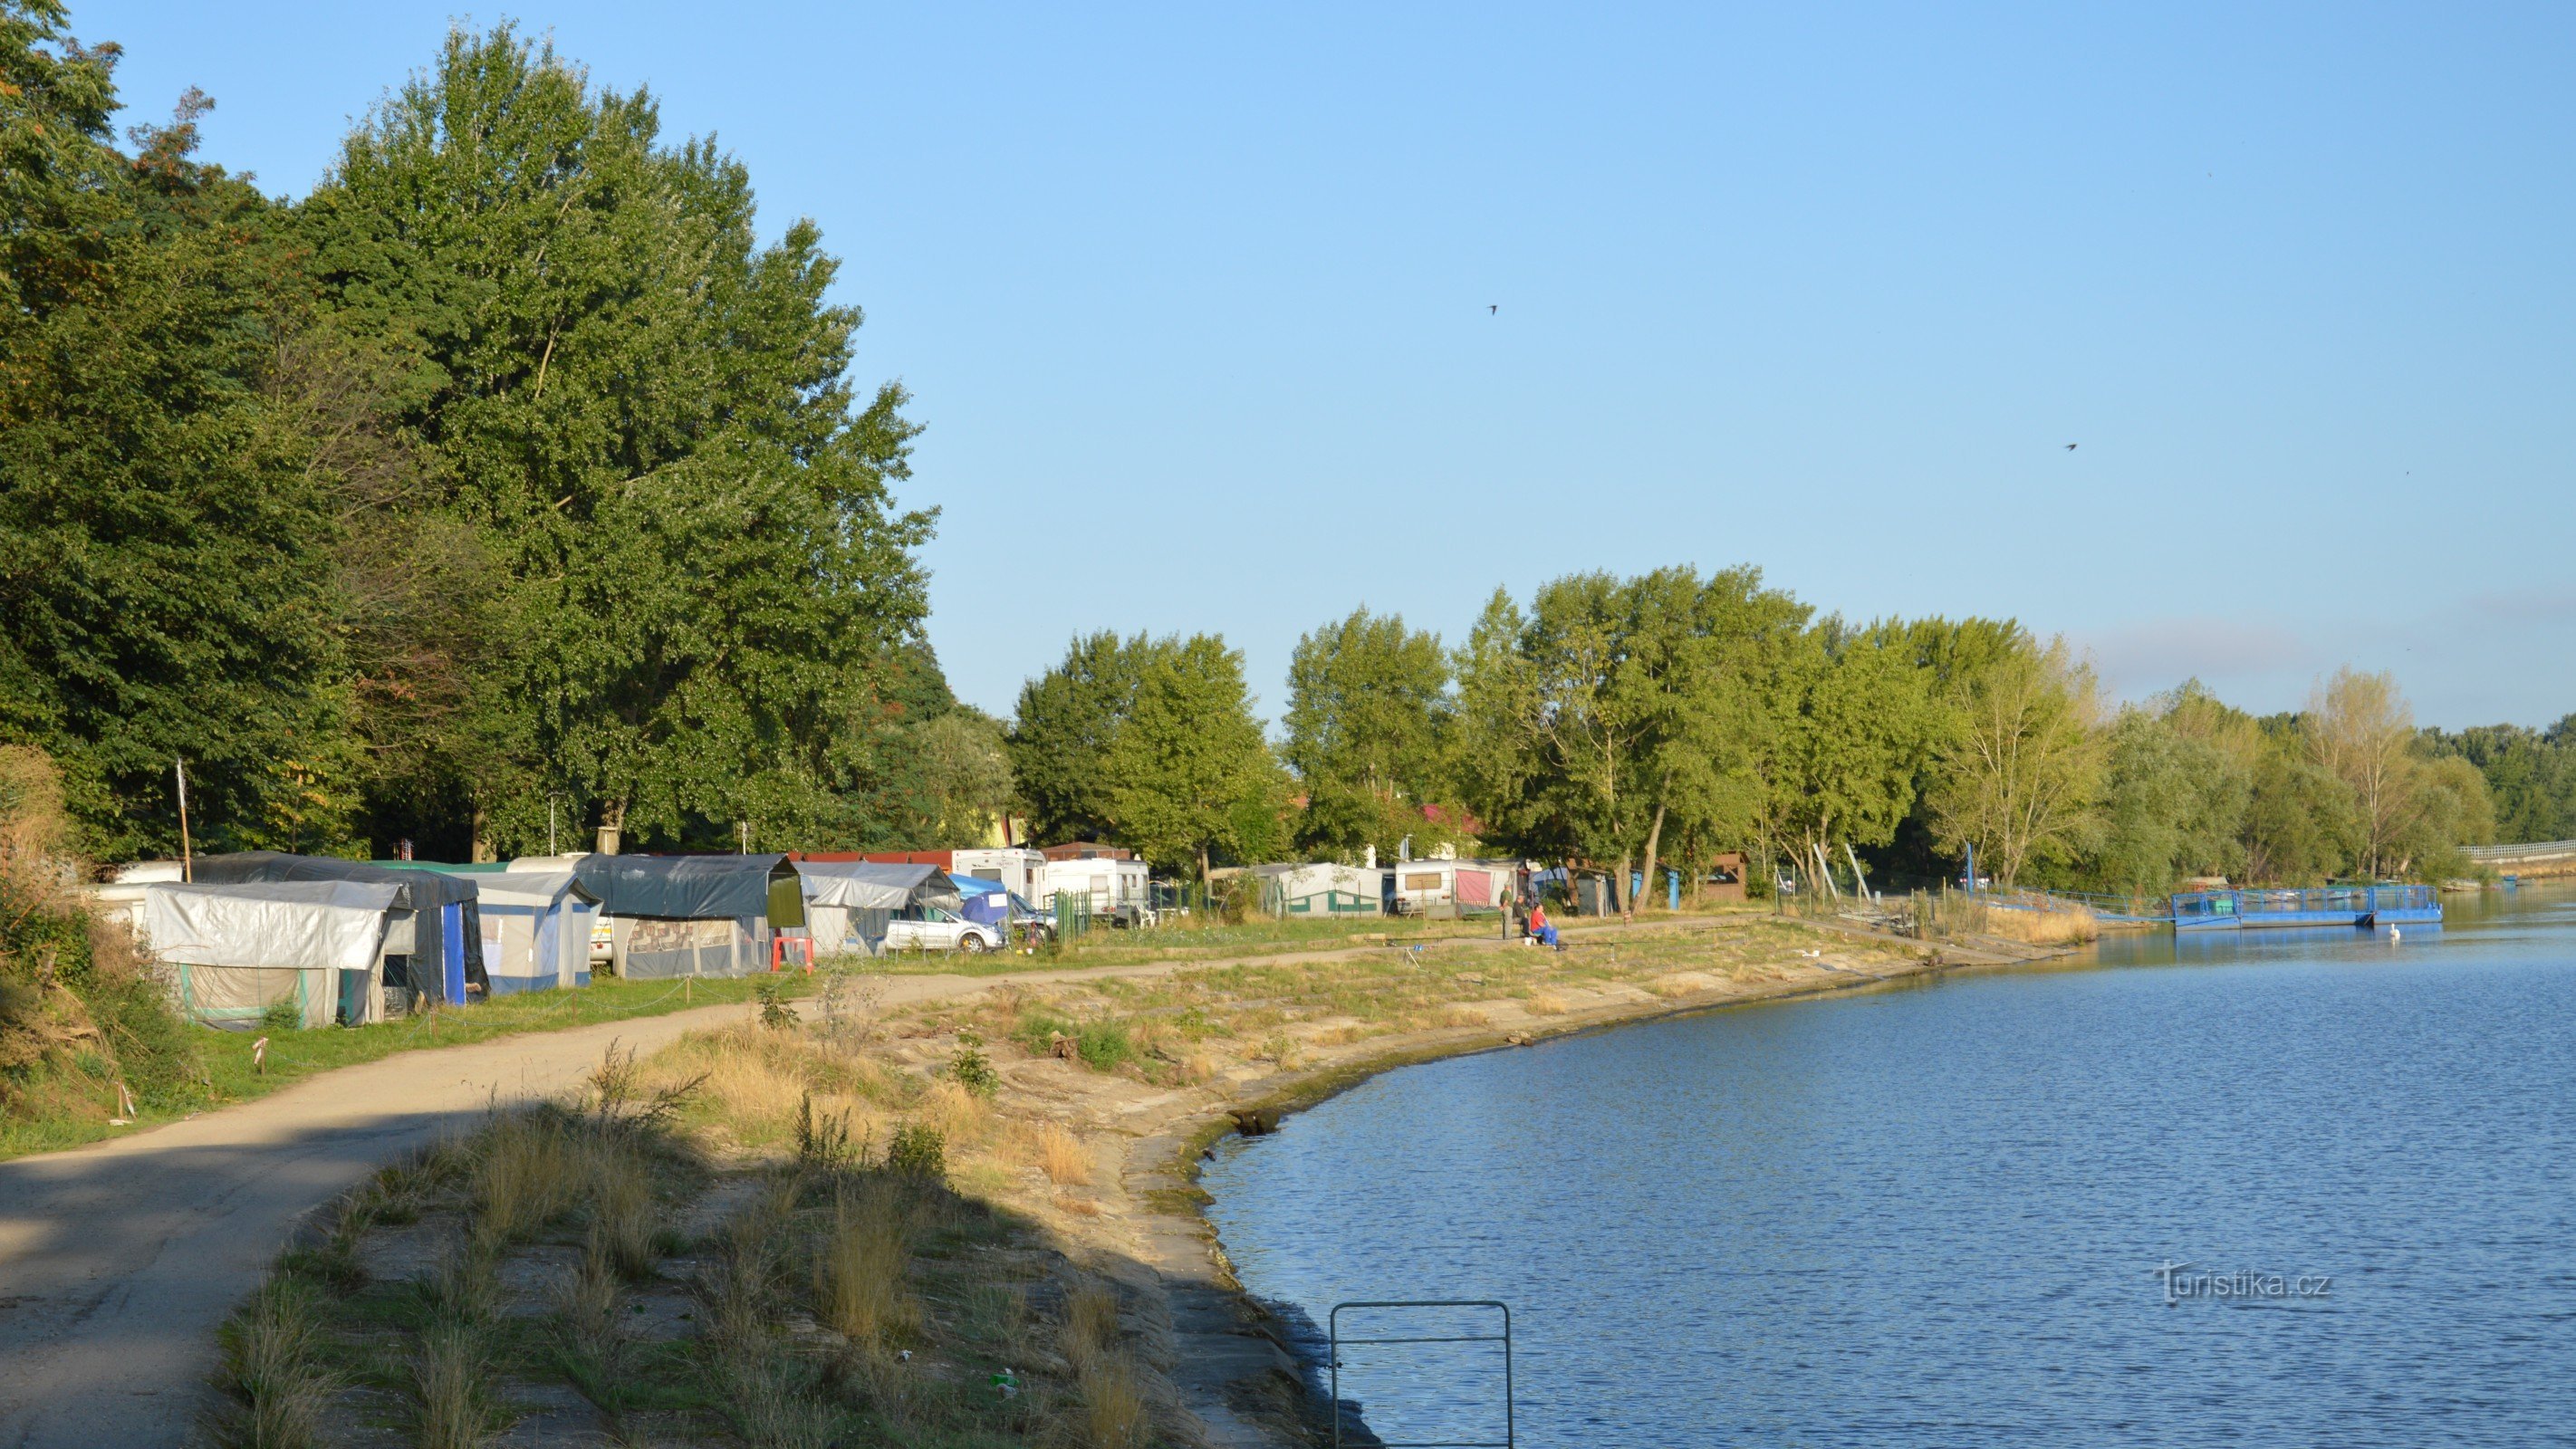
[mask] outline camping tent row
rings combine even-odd
[[[151,952],[165,966],[184,1012],[210,1025],[251,1026],[284,1001],[308,1024],[373,1022],[417,1008],[589,983],[594,924],[605,923],[612,969],[632,979],[735,976],[776,969],[792,954],[780,945],[810,935],[826,952],[882,953],[888,920],[936,907],[976,919],[1007,916],[1008,893],[981,879],[964,887],[936,866],[789,862],[782,856],[595,856],[530,858],[495,866],[433,866],[253,852],[197,858],[191,882],[174,862],[130,868],[101,896],[129,909]]]
[[[1370,916],[1394,913],[1443,916],[1502,908],[1512,900],[1521,863],[1510,860],[1419,859],[1382,866],[1355,866],[1326,863],[1264,865],[1251,868],[1261,881],[1264,905],[1272,914],[1288,916]]]
[[[587,983],[587,941],[594,898],[564,869],[469,874],[268,852],[207,856],[195,862],[194,881],[179,880],[180,867],[160,863],[123,872],[112,899],[125,904],[151,953],[166,967],[183,1012],[210,1025],[253,1025],[279,1003],[292,1003],[306,1024],[373,1022],[420,1005],[461,1004],[484,996]]]

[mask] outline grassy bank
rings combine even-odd
[[[601,977],[585,989],[514,994],[467,1007],[439,1009],[368,1026],[243,1032],[210,1030],[181,1023],[157,1056],[179,1062],[150,1081],[128,1081],[136,1112],[120,1126],[119,1059],[104,1053],[73,1050],[60,1055],[41,1092],[27,1092],[0,1121],[0,1159],[89,1143],[275,1092],[319,1073],[413,1050],[459,1045],[527,1032],[548,1031],[654,1016],[698,1006],[749,1002],[766,986],[789,998],[815,990],[819,980],[784,973],[750,979],[640,982]],[[254,1058],[254,1043],[265,1038],[264,1062]]]
[[[979,956],[917,952],[891,954],[878,964],[892,973],[990,975],[1041,968],[1115,967],[1338,951],[1369,946],[1498,937],[1502,928],[1497,920],[1441,921],[1372,917],[1337,920],[1266,920],[1235,924],[1197,924],[1188,920],[1151,928],[1118,929],[1096,926],[1081,938],[1030,954],[1015,950]]]
[[[228,1330],[232,1443],[289,1406],[303,1428],[255,1442],[478,1443],[514,1423],[512,1442],[890,1443],[927,1446],[1196,1444],[1195,1410],[1220,1401],[1292,1442],[1309,1428],[1285,1374],[1245,1389],[1206,1383],[1212,1347],[1175,1323],[1173,1287],[1194,1274],[1225,1288],[1188,1191],[1168,1175],[1172,1143],[1218,1129],[1230,1107],[1326,1090],[1386,1065],[1629,1017],[1851,983],[1921,967],[1916,952],[1758,917],[1608,938],[1559,953],[1495,942],[1187,968],[1155,977],[1000,983],[967,996],[878,1012],[866,992],[828,989],[800,1024],[745,1024],[691,1036],[640,1064],[609,1064],[583,1102],[495,1121],[474,1138],[389,1171],[346,1203]]]

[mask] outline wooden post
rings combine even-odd
[[[173,757],[177,784],[177,796],[183,848],[183,881],[193,882],[192,852],[183,759]]]

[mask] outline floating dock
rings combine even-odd
[[[2304,889],[2236,890],[2178,893],[2171,898],[2171,923],[2176,930],[2333,926],[2365,928],[2399,924],[2440,924],[2443,914],[2435,887],[2428,885],[2374,885]]]

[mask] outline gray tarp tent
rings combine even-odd
[[[569,867],[547,870],[519,870],[515,863],[508,871],[479,873],[463,876],[477,887],[482,917],[482,952],[492,995],[590,985],[589,940],[598,904]]]
[[[794,864],[802,884],[812,938],[818,955],[882,952],[888,921],[895,916],[933,906],[956,913],[961,907],[961,893],[952,879],[937,866],[922,864],[799,861]]]
[[[617,972],[635,980],[688,976],[739,976],[770,969],[775,935],[805,926],[803,897],[796,873],[782,854],[684,856],[587,855],[574,867],[579,883],[600,901],[600,911],[610,920]]]
[[[357,861],[260,851],[197,857],[192,868],[197,884],[233,884],[342,880],[395,885],[398,889],[385,950],[387,1010],[399,1013],[414,1004],[463,1004],[488,991],[488,984],[479,951],[471,947],[480,940],[478,891],[470,881],[425,869],[396,869]]]
[[[357,1025],[380,1017],[383,950],[397,891],[391,884],[325,880],[236,884],[153,883],[146,886],[142,912],[143,936],[154,956],[171,969],[171,986],[184,1016],[213,1026],[256,1027],[273,1006],[292,1005],[302,1027],[326,1026],[339,1019]]]

